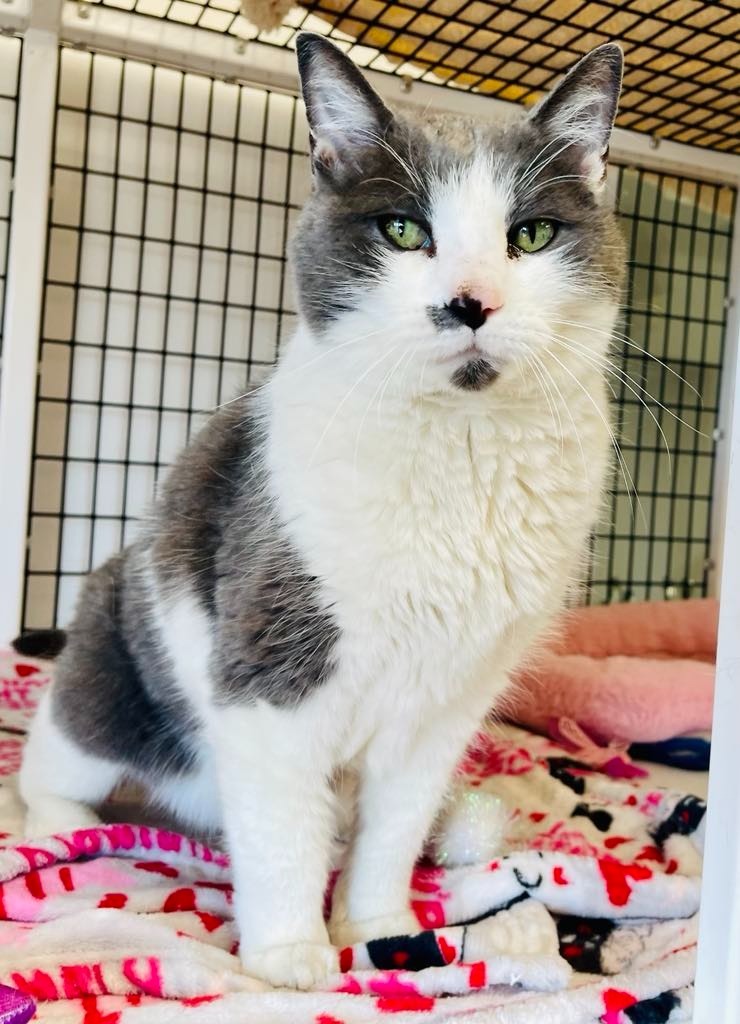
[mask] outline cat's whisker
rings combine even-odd
[[[398,371],[398,370],[402,364],[404,356],[403,355],[394,367],[391,374],[388,375],[385,382],[378,400],[378,404],[376,410],[376,420],[379,424],[381,420],[382,404],[389,384],[393,374]],[[418,346],[410,350],[405,354],[409,354],[409,363],[413,356],[418,350]]]
[[[400,189],[404,190],[401,198],[408,196],[413,198],[417,198],[415,193],[408,189],[407,185],[387,177],[374,177],[363,179],[363,185],[384,182],[395,185]]]
[[[564,460],[564,437],[562,421],[559,412],[553,403],[550,392],[543,377],[541,375],[537,364],[534,352],[523,354],[527,365],[533,374],[544,397],[548,408],[552,423],[555,436],[559,435],[561,443],[561,467]]]
[[[325,269],[313,268],[311,273],[313,277],[327,278],[331,282],[338,294],[342,294],[348,298],[356,294],[356,288],[348,284],[337,283],[336,278],[337,278],[336,271],[332,268]],[[374,278],[379,281],[382,279],[380,274],[371,269],[358,264],[354,265],[346,261],[341,261],[331,257],[325,257],[328,261],[355,271],[360,272],[367,278]]]
[[[546,375],[557,394],[570,419],[573,429],[573,433],[578,445],[584,472],[584,478],[587,483],[590,479],[589,472],[581,437],[568,403],[565,399],[559,385],[545,364],[540,355],[536,353],[532,353],[542,372]],[[561,462],[563,457],[561,449]]]
[[[378,282],[382,281],[383,277],[380,271],[371,269],[364,265],[341,259],[334,257],[327,257],[328,261],[346,269],[348,269],[360,274],[367,278]],[[352,286],[347,286],[344,291],[344,294],[349,297],[357,292]],[[326,276],[331,278],[331,274],[327,272]]]
[[[551,332],[553,336],[562,342],[566,341],[571,345],[577,346],[577,353],[587,358],[601,360],[604,367],[608,367],[610,372],[620,377],[623,382],[627,382],[640,390],[653,403],[665,412],[677,422],[705,440],[711,440],[710,436],[706,434],[697,427],[689,423],[671,409],[665,405],[625,370],[620,367],[606,356],[593,352],[585,346],[581,345],[574,339]],[[655,418],[650,410],[645,406],[648,412]]]
[[[645,527],[648,528],[647,518],[632,477],[611,426],[600,408],[583,384],[577,377],[556,355],[552,350],[545,350],[544,354],[555,360],[564,372],[573,380],[596,411],[606,430],[616,454],[625,485],[627,495],[630,503],[631,513],[634,518],[635,506],[634,501],[636,501],[644,522]]]
[[[422,179],[411,163],[407,162],[387,140],[376,133],[365,129],[362,134],[364,135],[390,155],[394,159],[398,162],[401,167],[407,174],[416,187],[423,193],[425,185]],[[412,193],[418,200],[421,197],[416,193]]]
[[[326,424],[317,442],[307,463],[307,468],[311,468],[314,464],[314,460],[323,442],[341,410],[358,387],[370,374],[378,366],[379,366],[392,350],[385,350],[380,357],[372,362],[355,380],[352,386],[348,389],[340,400]]]
[[[584,175],[561,175],[550,178],[528,190],[528,198],[542,190],[548,188],[557,183],[568,181],[584,181],[589,179]]]
[[[608,331],[575,321],[558,319],[553,322],[569,326],[584,329],[610,338],[612,337],[620,341],[629,347],[634,349],[657,363],[690,389],[703,405],[701,394],[688,380],[676,371],[667,363],[636,342],[629,336],[617,330]]]
[[[565,138],[570,139],[555,152],[542,160],[537,167],[518,182],[518,188],[527,188],[532,182],[536,180],[540,173],[564,152],[572,146],[576,144],[577,140],[572,137],[561,133],[552,140],[548,145],[556,143]]]
[[[349,339],[332,346],[323,351],[313,358],[298,366],[282,372],[285,377],[292,376],[307,369],[324,359],[334,355],[338,351],[384,332],[384,327]],[[270,375],[266,381],[229,400],[214,407],[212,411],[228,407],[248,396],[253,396],[269,387],[272,379]]]
[[[572,139],[550,156],[544,157],[545,151],[554,145],[557,145],[562,139],[568,137],[561,133],[552,138],[540,149],[538,153],[525,169],[518,181],[519,188],[526,187],[529,182],[535,179],[541,171],[545,167],[573,143]]]
[[[532,167],[537,164],[544,154],[547,149],[558,141],[557,139],[549,139],[538,151],[521,173],[519,180],[519,184],[526,184],[527,176]]]
[[[373,392],[366,406],[357,431],[354,448],[353,459],[353,469],[355,480],[357,476],[357,466],[360,443],[363,429],[367,418],[376,396],[387,378],[393,371],[393,366],[388,370],[388,374],[383,376]],[[388,352],[392,353],[396,351],[400,346],[396,345]]]
[[[553,333],[553,340],[562,347],[590,363],[591,365],[616,377],[623,384],[645,409],[652,419],[662,438],[668,460],[668,472],[672,474],[672,458],[667,438],[659,421],[637,389],[638,388],[664,409],[666,408],[658,402],[640,385],[634,382],[635,388],[628,382],[629,376],[626,372],[621,370],[609,361],[601,359],[591,354],[585,349],[580,350],[572,346],[567,339]]]
[[[419,377],[418,391],[419,395],[424,395],[424,377],[431,358],[428,354],[424,359],[421,369]],[[417,410],[418,412],[418,405]]]

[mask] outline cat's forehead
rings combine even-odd
[[[503,132],[503,125],[498,126],[472,117],[446,112],[420,115],[408,118],[418,129],[431,146],[443,146],[453,155],[457,154],[462,157],[469,157],[481,149],[492,149],[497,139]]]
[[[408,133],[408,151],[412,157],[415,169],[427,186],[434,187],[445,181],[463,181],[467,176],[477,177],[483,165],[495,177],[510,178],[525,168],[533,155],[532,149],[535,142],[527,119],[518,114],[502,120],[484,120],[451,112],[433,113],[403,110],[397,124],[402,133]]]
[[[486,119],[446,111],[434,113],[424,112],[410,113],[404,110],[403,117],[418,128],[431,145],[442,145],[452,154],[468,157],[482,153],[503,152],[521,140],[521,136],[527,132],[527,119],[518,108],[506,117],[498,115]]]

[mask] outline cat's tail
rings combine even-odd
[[[57,629],[36,629],[23,632],[10,643],[16,653],[26,656],[47,659],[54,659],[60,654],[67,641],[67,634],[65,630]]]

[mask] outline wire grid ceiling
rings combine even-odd
[[[67,622],[83,575],[131,539],[160,474],[212,408],[241,392],[247,381],[265,374],[291,325],[295,308],[285,261],[285,242],[309,184],[305,120],[300,103],[292,97],[129,60],[66,49],[62,50],[54,149],[54,191],[49,234],[39,389],[37,399],[24,624],[27,628]],[[712,430],[716,422],[734,193],[730,189],[626,168],[613,168],[619,207],[630,242],[631,289],[625,331],[670,365],[669,371],[625,342],[616,346],[615,390],[628,472],[638,489],[643,512],[632,516],[626,485],[616,474],[610,525],[595,538],[591,599],[595,601],[705,593],[713,459]],[[690,425],[660,416],[674,457],[671,477],[656,427],[634,393],[643,381],[649,390]],[[703,392],[703,408],[689,385]],[[640,384],[627,384],[623,369]]]
[[[359,64],[380,70],[410,75],[530,105],[553,86],[560,75],[590,49],[608,40],[621,42],[627,59],[624,85],[617,125],[688,144],[736,153],[740,152],[740,11],[735,1],[704,3],[694,0],[512,0],[309,0],[291,12],[281,29],[260,34],[240,12],[240,0],[82,0],[154,17],[281,46],[291,46],[300,27],[325,32],[350,51]]]
[[[2,357],[5,293],[12,198],[12,183],[15,155],[17,105],[21,60],[22,45],[20,39],[0,36],[0,361]]]

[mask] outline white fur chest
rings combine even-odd
[[[342,395],[326,385],[318,405],[307,402],[304,379],[299,397],[278,375],[268,458],[277,501],[293,540],[310,569],[324,584],[325,598],[339,620],[346,647],[384,671],[392,661],[406,674],[464,674],[498,645],[525,644],[560,605],[596,512],[605,462],[605,432],[598,416],[586,406],[560,438],[548,410],[530,406],[490,407],[477,396],[468,404],[386,402],[382,419],[367,414],[363,401],[341,405]]]

